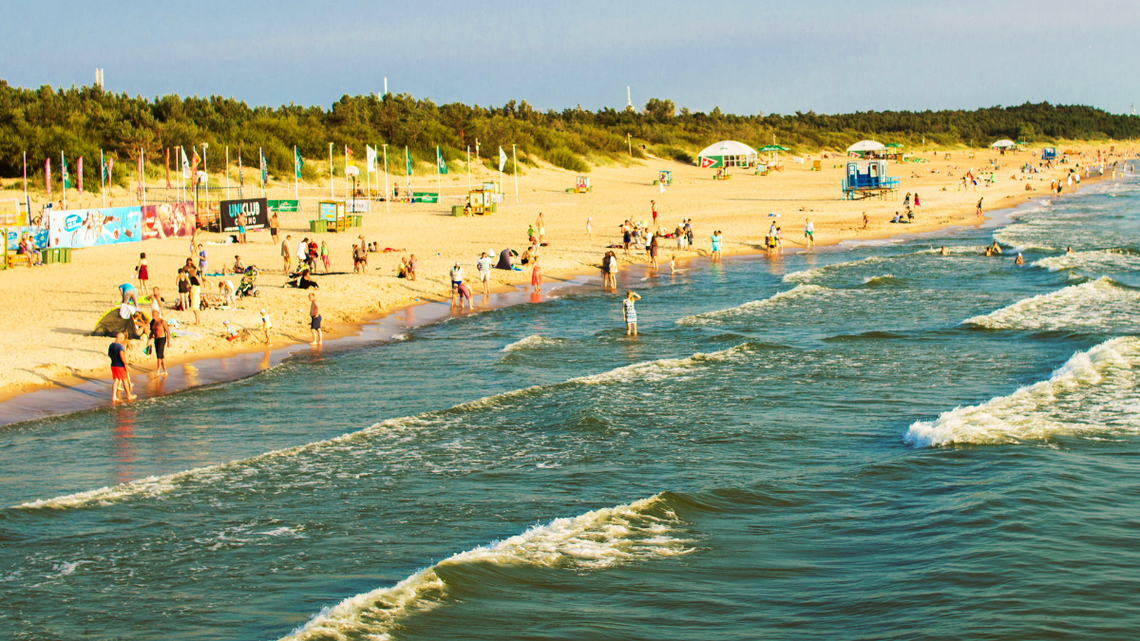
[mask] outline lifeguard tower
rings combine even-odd
[[[471,213],[479,215],[489,215],[497,212],[497,208],[496,203],[501,200],[498,189],[498,185],[494,182],[484,182],[481,189],[473,190],[469,192],[467,201],[471,208]],[[457,207],[453,209],[453,215],[457,215],[462,212],[455,212],[454,209],[462,209]]]
[[[861,160],[848,162],[846,168],[846,177],[842,182],[843,197],[848,200],[864,199],[874,197],[881,199],[887,195],[898,191],[899,185],[898,178],[887,177],[887,160]]]
[[[575,187],[566,189],[566,193],[588,193],[592,192],[592,188],[590,185],[590,178],[587,176],[576,176]]]
[[[665,170],[660,170],[658,179],[654,180],[654,186],[664,185],[665,186],[671,186],[672,182],[671,171]]]
[[[1043,147],[1041,154],[1041,160],[1046,161],[1055,160],[1057,156],[1056,147]]]

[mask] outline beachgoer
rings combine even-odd
[[[535,226],[537,230],[538,237],[537,238],[540,245],[544,242],[545,226],[543,213],[540,212],[537,217],[535,221]]]
[[[995,253],[997,254],[1001,254],[1002,250],[995,238],[991,246],[991,250]]]
[[[135,287],[129,283],[124,283],[118,287],[121,294],[121,304],[128,304],[134,307],[138,307],[138,293]]]
[[[461,283],[456,290],[457,298],[458,299],[453,299],[453,304],[457,301],[460,309],[462,309],[464,301],[466,301],[469,311],[473,309],[472,296],[472,292],[469,286],[465,283]]]
[[[459,262],[456,262],[449,272],[452,289],[452,298],[454,299],[457,293],[459,285],[463,283],[463,270]]]
[[[285,239],[281,244],[281,253],[284,265],[283,268],[284,273],[287,274],[291,271],[292,257],[292,253],[289,247],[292,236],[288,234]]]
[[[976,213],[977,217],[981,217],[982,216],[982,212],[983,210],[982,205],[984,198],[985,197],[981,198],[980,198],[976,205]]]
[[[694,234],[693,227],[691,223],[691,218],[685,220],[684,228],[685,232],[686,240],[686,247],[691,248],[693,244]]]
[[[1070,255],[1074,254],[1074,252],[1070,245],[1066,249],[1066,255]]]
[[[783,254],[782,234],[782,230],[780,226],[776,226],[775,237],[775,241],[776,247],[779,253]]]
[[[920,201],[918,192],[914,192],[913,204],[914,208],[917,212],[920,206]]]
[[[1020,254],[1020,251],[1015,259],[1015,265],[1019,266],[1023,266],[1024,264],[1024,259],[1021,252]]]
[[[627,290],[627,295],[623,302],[623,319],[627,326],[627,336],[637,336],[637,316],[635,306],[635,301],[640,300],[640,296],[631,290]]]
[[[222,298],[224,304],[228,306],[232,306],[236,304],[235,293],[236,290],[233,281],[228,279],[223,279],[218,284],[219,294]]]
[[[622,244],[625,255],[630,255],[630,248],[632,241],[632,231],[628,224],[622,226],[623,236]]]
[[[940,255],[945,256],[949,255],[949,253],[946,247],[945,246],[941,246],[940,253]]]
[[[153,287],[150,299],[150,303],[151,315],[153,316],[161,312],[161,304],[162,300],[160,294],[160,287]]]
[[[165,351],[170,335],[168,324],[161,315],[161,309],[154,314],[150,324],[150,335],[156,359],[156,373],[160,376],[165,376],[168,374],[165,364]]]
[[[864,211],[862,215],[863,221],[863,225],[862,229],[867,229],[869,225],[870,220],[869,215],[865,212]]]
[[[719,230],[716,230],[710,238],[711,242],[711,258],[714,262],[719,259],[721,255],[721,235]]]
[[[263,307],[260,311],[260,328],[262,329],[266,345],[271,347],[272,343],[269,335],[269,331],[272,327],[271,321],[269,316]]]
[[[198,270],[203,278],[204,279],[207,272],[208,261],[207,260],[207,253],[202,244],[197,245],[198,253]]]
[[[364,273],[364,257],[366,253],[363,247],[362,247],[354,243],[352,252],[354,263],[354,273]]]
[[[658,215],[658,209],[655,200],[651,200],[651,211],[654,229],[658,228],[657,227]]]
[[[328,273],[331,265],[331,260],[328,246],[326,241],[322,240],[320,250],[320,257],[323,264],[325,273]]]
[[[190,286],[189,303],[195,318],[194,325],[200,324],[199,313],[201,306],[201,281],[197,275],[189,275]]]
[[[592,217],[588,217],[586,223],[586,239],[592,239]]]
[[[119,390],[123,387],[127,400],[133,400],[137,398],[133,393],[132,386],[128,371],[128,365],[125,344],[126,336],[124,332],[118,332],[114,340],[108,349],[108,355],[110,360],[113,380],[112,393],[112,403],[120,402]]]
[[[483,252],[477,262],[477,269],[482,285],[482,293],[487,294],[489,293],[489,281],[492,265],[492,261],[487,252]]]
[[[807,247],[810,248],[815,246],[814,238],[814,226],[813,222],[808,218],[805,223],[804,234],[807,240]]]
[[[308,245],[308,238],[303,238],[299,243],[296,252],[296,256],[298,260],[298,266],[307,261]]]
[[[309,344],[312,346],[319,346],[323,344],[323,336],[321,327],[322,319],[316,293],[311,291],[308,297],[311,304],[309,312],[311,320],[310,325],[313,341]]]
[[[534,260],[532,271],[531,284],[535,292],[541,291],[542,279],[541,268],[540,268],[537,256]]]
[[[178,273],[178,278],[177,283],[179,295],[179,307],[181,311],[189,311],[189,304],[190,284],[188,272],[181,268]]]
[[[238,228],[239,236],[239,243],[244,244],[247,242],[246,237],[246,220],[244,214],[239,214],[236,219],[235,222]]]
[[[675,254],[671,255],[670,262],[669,260],[670,272],[671,274],[675,274],[676,271],[675,266]]]
[[[140,290],[146,290],[149,278],[147,258],[145,253],[140,253],[140,257],[139,262],[136,268],[137,277],[140,283]]]
[[[274,212],[271,217],[269,223],[270,224],[271,238],[272,241],[275,245],[279,240],[279,223],[278,216],[277,212]]]
[[[650,263],[655,271],[659,268],[658,259],[659,249],[658,236],[654,234],[650,243]]]
[[[407,280],[412,281],[416,281],[417,260],[414,254],[411,254],[408,260],[408,265]]]

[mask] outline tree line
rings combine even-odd
[[[718,140],[733,139],[759,147],[776,141],[800,154],[842,149],[865,137],[917,147],[987,146],[999,137],[1036,143],[1058,140],[1124,140],[1140,137],[1140,118],[1085,106],[1042,103],[968,110],[876,111],[829,115],[815,113],[732,115],[717,108],[708,113],[677,109],[671,100],[652,98],[642,111],[623,109],[538,111],[525,101],[494,107],[443,104],[405,94],[344,96],[327,108],[316,106],[251,106],[234,98],[162,96],[150,99],[109,92],[97,86],[25,89],[0,81],[0,176],[9,178],[23,175],[22,153],[27,152],[30,174],[42,177],[44,160],[65,151],[70,161],[84,155],[91,176],[96,178],[100,149],[120,163],[134,163],[139,149],[145,150],[149,174],[162,175],[165,149],[185,148],[187,154],[207,142],[211,160],[227,145],[232,163],[256,168],[261,150],[272,176],[292,179],[294,145],[307,161],[326,158],[332,142],[336,161],[343,166],[343,147],[352,148],[356,162],[365,160],[365,145],[388,145],[390,173],[404,174],[403,147],[415,163],[435,164],[437,145],[445,161],[466,163],[468,147],[485,165],[497,169],[498,149],[517,145],[519,164],[534,166],[540,160],[577,172],[649,153],[691,163],[697,151]],[[305,164],[303,179],[319,178],[315,163]],[[116,171],[119,184],[127,184],[129,171]],[[171,172],[176,172],[176,153],[172,151]]]

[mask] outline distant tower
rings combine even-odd
[[[388,78],[384,77],[384,95],[387,95],[388,93],[387,79]]]
[[[1131,114],[1132,116],[1136,116],[1137,114],[1134,104],[1134,102],[1131,106]]]
[[[102,88],[104,87],[103,74],[103,68],[96,68],[95,73],[95,86]]]
[[[629,86],[627,86],[627,104],[626,111],[633,111],[634,109],[632,104],[631,95],[631,91]]]

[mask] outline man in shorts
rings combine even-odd
[[[291,235],[287,235],[284,241],[282,241],[281,250],[284,266],[284,273],[287,274],[291,271],[292,253],[290,249]]]
[[[128,304],[134,307],[138,307],[138,293],[135,287],[129,283],[124,283],[119,286],[119,290],[121,294],[121,304]]]
[[[310,304],[310,314],[311,322],[310,326],[313,340],[310,345],[315,347],[323,344],[323,336],[321,326],[322,322],[322,318],[319,305],[316,299],[316,293],[310,292],[309,296]]]
[[[489,281],[492,265],[492,261],[487,252],[483,252],[477,263],[477,268],[482,284],[482,291],[485,295],[489,293]]]
[[[126,337],[124,331],[116,334],[115,341],[109,346],[108,353],[110,359],[113,379],[112,396],[112,402],[116,403],[122,400],[133,400],[138,397],[132,394],[133,390],[127,367],[127,361],[125,345]],[[124,391],[125,399],[121,399],[119,392],[121,386]]]
[[[156,365],[156,375],[165,377],[168,373],[165,364],[165,351],[170,335],[169,327],[167,323],[163,318],[160,309],[155,312],[150,324],[150,333],[157,362]]]
[[[807,241],[807,247],[809,248],[814,247],[814,223],[809,219],[805,221],[804,234]]]

